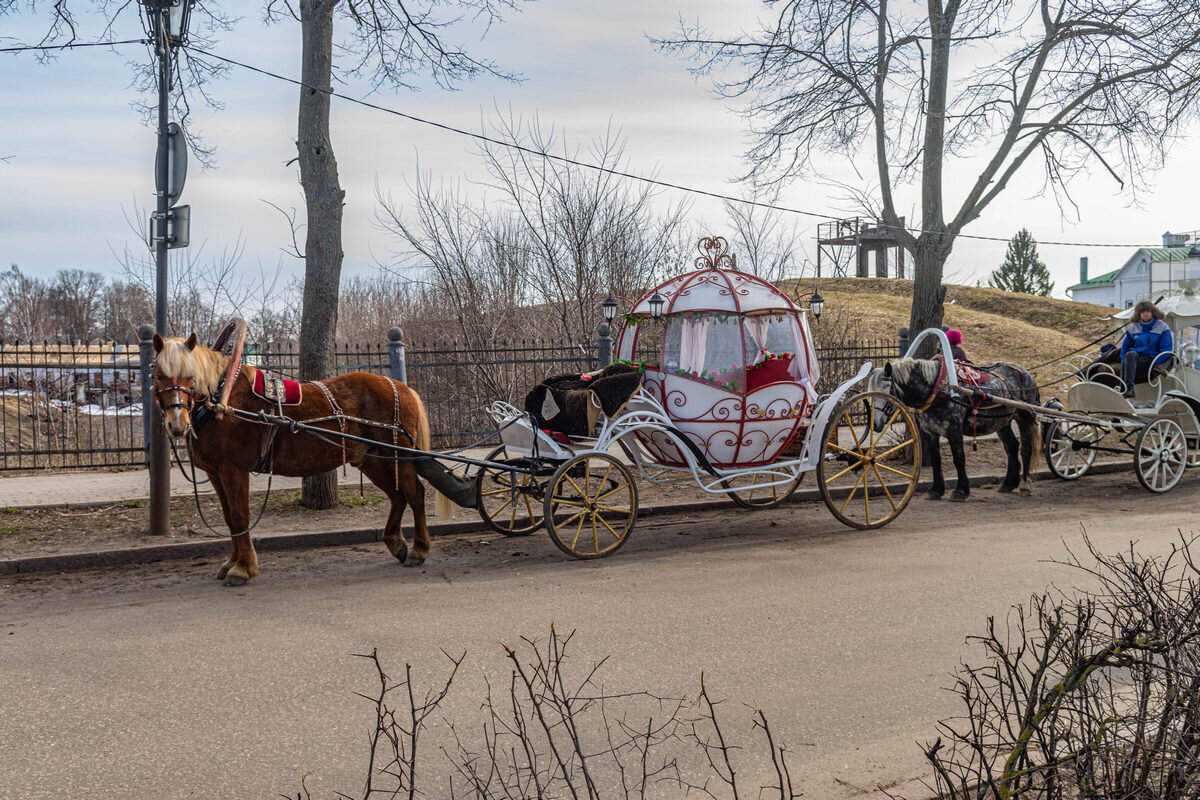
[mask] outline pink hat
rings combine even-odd
[[[951,345],[960,345],[962,341],[962,334],[960,330],[956,329],[951,329],[946,331],[946,335],[948,340]]]

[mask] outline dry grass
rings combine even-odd
[[[1010,361],[1030,368],[1048,361],[1052,363],[1035,371],[1040,384],[1054,378],[1057,361],[1119,326],[1105,318],[1114,311],[1110,308],[1056,299],[1004,292],[996,289],[950,285],[947,290],[944,324],[963,331],[963,346],[974,362]],[[862,279],[822,279],[816,283],[826,303],[826,313],[853,319],[853,327],[867,338],[895,339],[899,328],[908,325],[911,305],[912,280]],[[805,282],[798,290],[803,293],[810,291],[811,282]]]

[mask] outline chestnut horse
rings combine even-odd
[[[287,417],[329,430],[330,436],[290,430],[268,422],[245,419],[225,410],[222,418],[207,418],[193,429],[193,407],[204,403],[210,415],[230,358],[198,344],[194,333],[187,339],[155,336],[154,393],[170,435],[178,441],[191,435],[192,463],[206,473],[219,498],[232,543],[232,553],[216,574],[228,586],[242,585],[258,574],[257,556],[250,536],[249,473],[269,469],[276,474],[307,477],[327,472],[347,462],[358,467],[392,502],[382,539],[391,553],[406,566],[419,566],[427,557],[430,545],[425,512],[424,491],[413,461],[394,460],[393,444],[428,451],[431,431],[420,397],[405,384],[375,374],[356,372],[301,385],[301,403],[286,407]],[[275,414],[275,404],[252,393],[253,368],[242,365],[236,374],[227,405],[229,409]],[[415,534],[411,551],[400,529],[405,505],[412,505]],[[340,432],[380,442],[380,447],[339,438]]]

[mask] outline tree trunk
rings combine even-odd
[[[342,221],[344,192],[340,186],[336,160],[330,138],[329,118],[332,64],[333,13],[338,0],[303,0],[299,3],[302,32],[302,86],[300,90],[297,143],[301,182],[306,201],[307,223],[305,250],[305,278],[299,347],[299,377],[302,381],[322,379],[331,375],[332,360],[342,259]],[[301,504],[313,508],[332,508],[338,501],[336,471],[304,479]]]
[[[949,235],[924,233],[918,238],[914,256],[914,278],[913,301],[910,314],[909,331],[910,342],[922,331],[931,327],[940,327],[943,321],[944,303],[946,289],[941,283],[945,263],[951,251],[951,245],[937,246],[934,241],[949,239]],[[928,342],[919,349],[916,357],[927,358],[935,351]]]

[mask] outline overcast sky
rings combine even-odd
[[[611,125],[622,131],[630,171],[711,191],[741,194],[729,181],[742,171],[746,123],[672,57],[658,53],[645,37],[673,33],[679,8],[719,31],[753,26],[757,0],[611,0],[605,3],[537,0],[469,47],[526,78],[519,86],[485,78],[456,92],[370,92],[364,83],[344,84],[337,91],[448,125],[478,131],[497,107],[559,127],[571,144],[583,147]],[[132,63],[149,63],[150,52],[142,45],[64,51],[52,64],[38,64],[31,53],[0,56],[0,263],[46,279],[62,267],[117,274],[119,252],[140,246],[125,217],[153,207],[155,133],[131,104],[141,98],[131,87]],[[193,125],[217,151],[215,167],[204,171],[192,160],[182,202],[192,205],[192,256],[208,260],[242,242],[242,269],[300,268],[280,252],[291,240],[284,218],[268,205],[303,208],[294,159],[297,87],[235,67],[227,79],[210,87],[223,110],[193,103]],[[1087,255],[1092,276],[1120,267],[1133,251],[1099,244],[1159,244],[1162,232],[1200,230],[1194,187],[1200,164],[1194,137],[1176,143],[1169,168],[1155,178],[1155,188],[1134,208],[1112,179],[1099,173],[1074,187],[1082,218],[1078,224],[1065,222],[1052,200],[1041,195],[1041,177],[1030,167],[966,232],[1005,240],[1022,227],[1030,228],[1051,271],[1057,297],[1079,277],[1079,258]],[[373,226],[376,187],[402,201],[419,167],[438,183],[477,178],[482,175],[470,139],[335,99],[332,135],[346,197],[345,273],[362,272],[390,259],[396,243]],[[263,27],[253,14],[212,48],[219,54],[294,78],[299,76],[299,24]],[[948,282],[971,283],[985,276],[1003,260],[1005,244],[959,240],[947,270]],[[780,204],[814,212],[852,216],[858,211],[814,182],[797,180],[784,191]],[[35,37],[41,25],[30,17],[0,18],[0,47]],[[717,201],[696,199],[692,214],[716,234],[729,233]],[[143,35],[140,21],[128,14],[111,37],[132,40]],[[815,219],[801,216],[806,261],[815,260]],[[80,31],[81,41],[98,38],[93,29]],[[833,164],[835,174],[850,175],[849,166]],[[874,166],[865,162],[857,167],[869,178]],[[662,199],[678,202],[680,194],[669,190]],[[1052,247],[1050,241],[1090,244]]]

